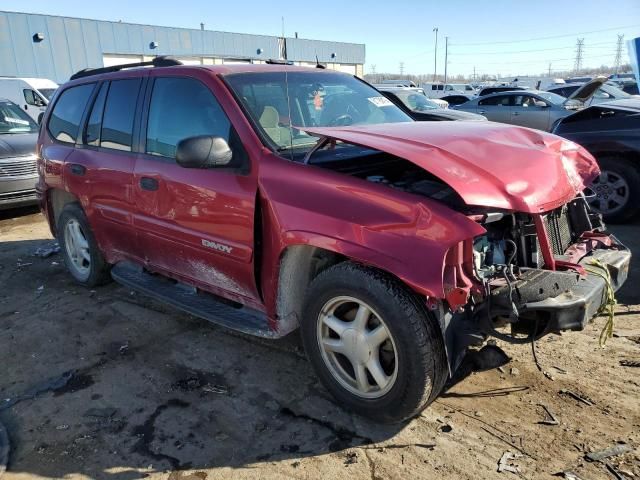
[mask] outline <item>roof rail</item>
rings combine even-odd
[[[116,65],[107,67],[95,68],[87,68],[77,72],[70,77],[70,80],[106,73],[114,72],[129,68],[142,67],[148,66],[159,67],[182,65],[182,62],[174,58],[167,56],[158,56],[150,61]]]
[[[293,61],[284,59],[269,59],[265,61],[266,64],[279,65],[293,65]]]

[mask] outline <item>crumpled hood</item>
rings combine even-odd
[[[36,133],[18,133],[14,134],[4,134],[0,135],[0,158],[17,157],[35,154],[36,150],[36,145],[38,134]]]
[[[600,172],[596,161],[584,148],[563,138],[536,130],[490,122],[407,122],[401,123],[340,127],[302,128],[309,133],[375,149],[408,160],[436,176],[454,189],[468,205],[482,206],[531,213],[543,212],[557,207],[567,202],[584,189]]]

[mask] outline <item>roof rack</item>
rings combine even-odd
[[[107,67],[95,68],[87,68],[77,72],[70,77],[70,80],[106,73],[114,72],[129,68],[142,67],[148,66],[159,67],[182,65],[182,62],[174,58],[167,56],[158,56],[150,61],[116,65]]]
[[[293,65],[293,61],[288,60],[284,59],[269,59],[265,61],[266,64],[279,65]]]

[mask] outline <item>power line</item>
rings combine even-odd
[[[552,36],[540,37],[518,40],[496,41],[483,42],[471,43],[457,43],[456,46],[467,46],[484,45],[507,44],[526,42],[542,40],[559,38],[574,37],[577,35],[586,35],[596,33],[634,28],[640,26],[640,24],[633,24],[635,25],[630,25],[591,31],[557,35]]]
[[[565,46],[563,47],[558,47],[538,49],[524,50],[512,51],[490,52],[473,52],[455,53],[455,55],[474,55],[472,56],[481,55],[503,55],[521,53],[533,53],[546,51],[563,50],[574,48],[573,46]],[[589,44],[590,49],[593,46],[606,45],[611,46],[613,42],[609,41],[607,42],[601,42]],[[453,46],[458,46],[462,44],[453,44]]]

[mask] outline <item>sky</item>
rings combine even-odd
[[[143,2],[133,0],[19,0],[3,0],[0,5],[1,10],[69,16],[179,27],[200,28],[200,22],[205,22],[205,29],[281,36],[283,16],[285,36],[293,36],[296,31],[301,38],[361,43],[366,45],[365,73],[377,72],[400,73],[401,63],[405,74],[434,74],[435,36],[434,27],[438,28],[437,73],[444,74],[445,36],[449,39],[447,70],[449,75],[458,75],[483,74],[511,76],[570,70],[574,67],[577,38],[584,38],[583,67],[613,65],[618,35],[624,35],[622,63],[629,63],[625,41],[640,36],[640,0],[515,0],[464,1],[460,0],[398,0],[376,3],[362,0],[324,0],[320,2],[302,2],[298,0],[243,0],[239,1],[193,0]]]

